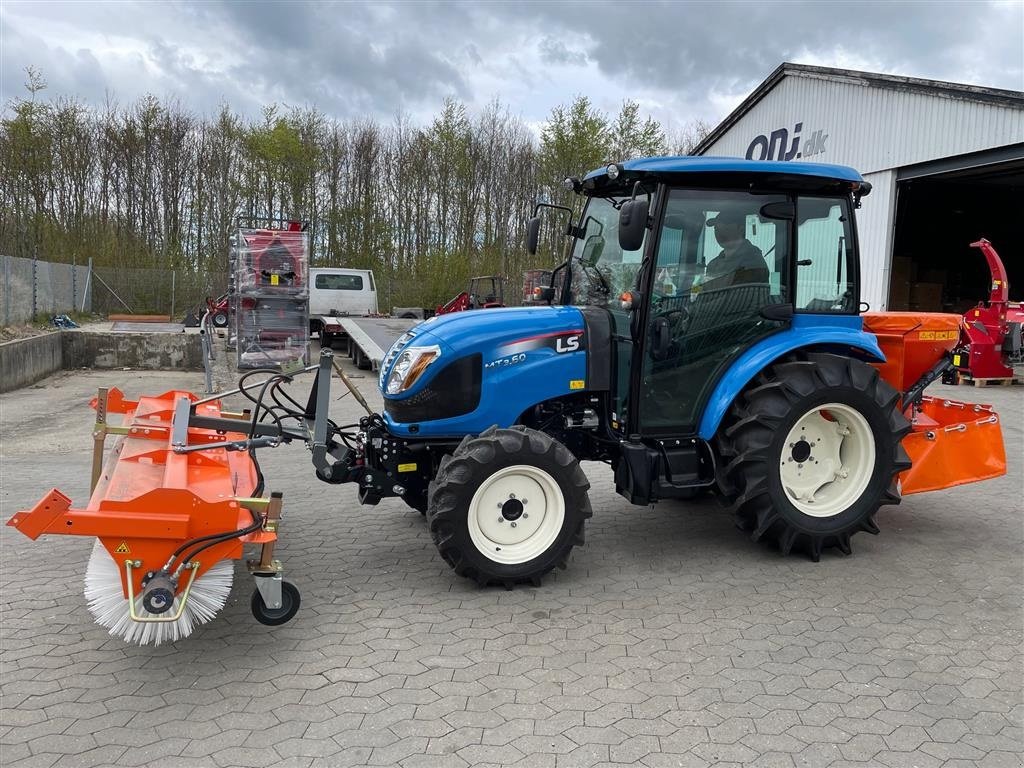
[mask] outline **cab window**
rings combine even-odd
[[[802,196],[797,199],[797,230],[796,285],[795,307],[797,311],[817,313],[857,313],[859,299],[855,294],[855,266],[848,200],[841,198],[827,198]]]
[[[317,274],[315,282],[315,288],[325,290],[344,290],[359,291],[363,290],[363,279],[361,275],[329,274]]]

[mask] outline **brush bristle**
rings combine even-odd
[[[194,581],[184,612],[177,621],[153,623],[133,621],[130,616],[128,599],[123,595],[120,568],[97,538],[87,567],[84,583],[84,592],[89,608],[97,623],[108,629],[111,635],[119,637],[130,643],[157,646],[165,642],[175,642],[191,634],[195,627],[212,620],[226,603],[232,585],[234,569],[232,560],[221,560]],[[140,616],[150,615],[142,606],[142,596],[136,595],[136,613]],[[176,597],[170,612],[178,611],[180,597]],[[182,578],[187,578],[187,571]]]

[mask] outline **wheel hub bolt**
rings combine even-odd
[[[513,522],[510,523],[510,524],[512,528],[513,528],[517,527],[517,523]]]

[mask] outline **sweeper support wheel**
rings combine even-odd
[[[251,601],[251,610],[255,619],[266,626],[276,626],[286,623],[294,617],[300,606],[301,600],[299,591],[291,582],[278,581],[276,601],[273,597],[265,597],[264,592],[273,591],[274,587],[267,583],[275,581],[274,577],[257,577],[257,587],[253,593]]]

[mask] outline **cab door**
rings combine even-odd
[[[632,419],[643,436],[657,437],[693,435],[697,430],[703,404],[732,360],[753,344],[787,326],[789,321],[767,318],[762,313],[769,305],[790,305],[792,202],[786,195],[714,190],[672,189],[668,192],[653,251],[645,294],[647,302],[642,316],[631,384],[634,393]]]

